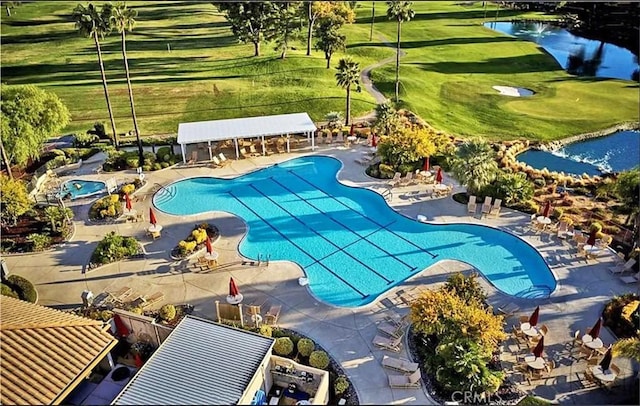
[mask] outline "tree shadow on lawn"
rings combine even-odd
[[[5,24],[12,27],[25,27],[38,26],[68,22],[72,22],[70,18],[58,17],[57,19],[41,20],[9,20],[2,21],[3,26]],[[4,37],[3,40],[4,43]]]
[[[154,4],[154,8],[142,7],[138,8],[138,13],[137,22],[146,21],[173,20],[184,17],[195,18],[199,17],[199,14],[217,14],[217,11],[212,5],[210,10],[199,10],[176,8],[169,10],[161,8],[155,8]]]
[[[508,37],[466,37],[462,38],[450,38],[437,40],[423,41],[401,41],[401,48],[405,49],[416,48],[420,48],[433,46],[456,45],[490,43],[511,42],[520,41],[516,38]],[[347,45],[346,49],[361,47],[388,47],[389,44],[378,42],[374,43],[370,42],[361,42]]]
[[[182,37],[168,37],[161,39],[135,39],[131,38],[127,40],[127,52],[146,51],[167,51],[167,44],[169,44],[172,50],[211,49],[225,47],[238,44],[236,37],[232,35],[222,36],[212,36],[193,35]],[[101,48],[103,52],[121,53],[121,44],[118,40],[113,42],[104,44]]]
[[[2,35],[2,45],[19,44],[28,44],[55,41],[62,41],[80,37],[79,33],[74,30],[69,31],[53,32],[48,32],[36,34],[8,35]]]
[[[411,21],[449,19],[453,20],[476,19],[484,19],[494,21],[496,13],[495,10],[487,9],[485,18],[485,10],[454,11],[450,12],[426,13],[417,13]],[[522,11],[518,10],[500,9],[498,16],[498,20],[508,19],[515,16],[521,15]],[[395,22],[395,20],[391,20],[385,15],[381,16],[376,16],[374,19],[374,23]],[[358,18],[356,20],[356,24],[371,24],[371,16]],[[386,11],[386,4],[383,9]]]
[[[525,55],[513,57],[495,58],[490,58],[483,61],[473,62],[445,62],[423,63],[411,63],[410,65],[418,66],[426,71],[433,71],[441,73],[458,74],[472,73],[499,74],[510,74],[554,71],[562,69],[554,63],[549,62],[548,55],[541,54],[539,55]]]

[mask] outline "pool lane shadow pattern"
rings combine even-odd
[[[159,191],[154,197],[155,207],[169,214],[181,216],[213,211],[229,212],[244,219],[249,227],[238,249],[247,258],[293,261],[303,268],[313,295],[329,304],[344,307],[359,307],[370,303],[383,293],[439,261],[451,259],[465,262],[476,268],[498,289],[507,294],[525,298],[548,297],[556,286],[556,279],[537,250],[515,235],[487,226],[460,223],[440,225],[420,223],[395,212],[380,195],[367,189],[346,186],[336,179],[342,165],[341,161],[328,156],[312,156],[293,159],[231,179],[199,177],[180,180]]]

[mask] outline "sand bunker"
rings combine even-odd
[[[492,86],[492,88],[500,92],[501,95],[516,97],[532,96],[534,93],[533,91],[525,88],[520,88],[504,86]]]

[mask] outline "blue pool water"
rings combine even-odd
[[[552,152],[529,150],[517,156],[518,160],[538,169],[546,168],[552,171],[578,175],[585,173],[589,175],[601,175],[602,173],[619,172],[631,169],[639,165],[640,161],[640,131],[621,131],[604,137],[595,138],[570,144],[559,150]]]
[[[154,196],[154,204],[162,211],[179,216],[214,211],[230,212],[244,219],[248,225],[248,232],[238,248],[245,257],[255,259],[269,255],[271,260],[290,260],[303,267],[313,294],[322,300],[337,306],[354,307],[370,303],[387,290],[441,260],[454,259],[470,263],[499,289],[507,294],[522,297],[546,297],[556,288],[556,282],[546,263],[535,249],[514,235],[485,226],[464,224],[433,225],[420,223],[399,214],[390,208],[380,195],[367,189],[348,187],[338,182],[336,176],[342,165],[339,160],[328,157],[302,157],[229,180],[206,177],[193,178],[175,182]]]
[[[106,186],[104,182],[94,181],[90,181],[74,179],[64,182],[61,187],[60,192],[63,197],[70,195],[70,199],[74,199],[86,197],[101,193],[106,191]]]
[[[483,24],[485,27],[535,43],[542,47],[565,69],[569,69],[569,56],[581,55],[586,64],[574,66],[572,73],[576,73],[582,76],[591,76],[632,80],[633,75],[639,71],[638,59],[631,51],[606,42],[591,40],[574,35],[562,28],[550,24],[526,22],[492,22]]]

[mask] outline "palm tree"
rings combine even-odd
[[[632,359],[636,361],[640,362],[640,340],[632,338],[618,340],[613,346],[613,352],[615,356],[623,357]]]
[[[116,127],[113,113],[110,101],[101,50],[99,41],[109,34],[112,28],[111,25],[112,5],[108,3],[104,4],[99,13],[95,6],[91,3],[86,7],[79,3],[73,10],[72,17],[76,24],[76,27],[82,35],[93,38],[96,47],[104,92],[113,132],[113,142],[117,149],[118,143]]]
[[[409,21],[415,16],[415,12],[411,8],[413,3],[410,1],[399,1],[396,0],[392,1],[387,1],[388,8],[387,11],[387,15],[389,19],[395,19],[397,22],[397,41],[396,64],[395,98],[396,104],[399,100],[399,64],[400,50],[401,28],[402,22]]]
[[[132,31],[136,22],[135,19],[137,16],[137,11],[133,9],[128,9],[125,3],[116,3],[111,19],[116,28],[121,35],[122,47],[122,52],[125,69],[127,83],[131,109],[135,133],[138,147],[139,157],[139,166],[142,167],[144,160],[143,151],[135,109],[134,99],[132,89],[127,55],[126,50],[126,31]]]
[[[337,85],[345,89],[346,89],[346,115],[345,113],[346,120],[345,124],[350,125],[350,96],[351,86],[354,85],[357,92],[361,92],[360,81],[360,71],[359,64],[348,57],[340,59],[337,69],[338,71],[335,75],[337,81]]]
[[[372,39],[373,32],[375,17],[375,1],[372,1],[372,14],[371,18],[370,33],[369,40],[371,43]]]
[[[453,164],[453,173],[461,183],[467,186],[467,193],[471,194],[479,192],[487,185],[491,183],[495,179],[498,172],[497,162],[495,160],[495,153],[489,144],[485,140],[477,138],[469,140],[459,146]]]

